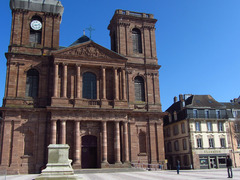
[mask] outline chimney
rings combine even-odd
[[[179,96],[179,100],[182,101],[183,101],[183,95],[181,93]]]
[[[178,99],[175,95],[174,99],[174,103],[175,103],[179,100]]]

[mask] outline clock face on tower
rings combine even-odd
[[[42,27],[42,23],[38,20],[33,20],[30,25],[33,30],[40,30]]]

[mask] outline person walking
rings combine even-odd
[[[177,160],[177,174],[179,174],[180,166],[180,162],[181,161]]]
[[[232,178],[233,177],[232,168],[232,158],[231,160],[230,156],[227,156],[226,164],[228,173],[228,178]]]

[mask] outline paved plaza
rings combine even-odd
[[[191,180],[206,179],[217,180],[228,179],[227,177],[227,173],[226,169],[203,170],[182,170],[178,176],[175,171],[171,170],[161,171],[136,171],[126,170],[123,172],[121,172],[115,169],[116,170],[112,170],[101,172],[101,170],[97,170],[82,171],[81,174],[77,174],[78,176],[84,180],[162,180],[160,179],[169,180]],[[32,180],[39,175],[35,174],[33,175],[9,175],[5,176],[1,175],[0,180]],[[240,168],[234,168],[233,171],[233,179],[239,180],[240,178]]]

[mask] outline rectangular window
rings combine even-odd
[[[219,165],[225,165],[226,163],[226,157],[224,156],[220,156],[218,157]]]
[[[187,143],[186,139],[184,139],[182,140],[183,146],[183,150],[187,150]]]
[[[237,117],[237,111],[233,111],[232,114],[233,112],[233,116],[234,118]]]
[[[201,126],[199,125],[201,125],[199,121],[197,121],[196,123],[195,121],[196,131],[201,131]]]
[[[220,110],[216,110],[216,115],[217,119],[220,119]]]
[[[214,139],[213,138],[209,138],[209,148],[214,148]]]
[[[167,148],[168,152],[172,152],[172,147],[171,142],[168,142],[167,144]]]
[[[220,140],[221,148],[225,148],[226,147],[225,142],[225,138],[220,138]]]
[[[167,129],[167,137],[170,137],[171,135],[171,131],[170,127],[168,128]]]
[[[179,151],[179,144],[177,139],[174,143],[174,147],[175,151]]]
[[[198,118],[198,114],[197,109],[193,109],[193,118]]]
[[[235,123],[235,133],[238,133],[239,131],[239,127],[238,123]]]
[[[209,110],[205,110],[205,118],[209,118]]]
[[[181,129],[183,135],[185,132],[185,123],[181,123]]]
[[[237,140],[237,148],[240,148],[240,138],[238,139]]]
[[[178,125],[176,125],[172,128],[175,128],[173,129],[174,131],[174,135],[178,135],[179,133]]]
[[[208,121],[207,124],[207,129],[208,131],[212,131],[212,122]]]
[[[197,140],[197,148],[202,148],[202,140],[203,139],[199,138]]]
[[[224,123],[220,121],[219,123],[218,121],[218,131],[220,132],[224,131],[223,124]]]

